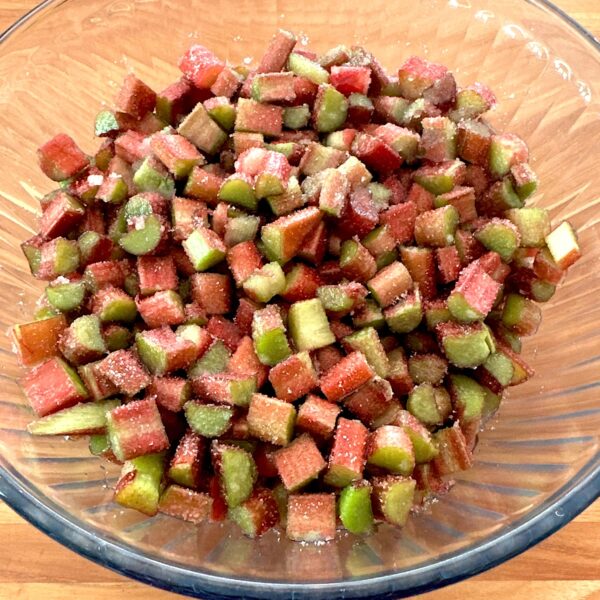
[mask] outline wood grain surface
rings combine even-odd
[[[496,568],[461,583],[421,596],[423,600],[576,600],[600,600],[600,499],[560,531],[528,551]],[[175,600],[178,596],[149,587],[127,579],[84,559],[50,539],[19,517],[7,506],[0,502],[0,600],[62,600],[81,597],[93,600],[113,600],[123,598],[130,600]],[[557,5],[600,38],[600,0],[554,0]],[[0,0],[0,32],[37,3],[30,0]]]

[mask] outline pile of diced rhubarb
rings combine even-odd
[[[48,283],[33,322],[14,326],[13,335],[22,364],[30,369],[21,385],[38,419],[28,426],[33,435],[90,435],[90,452],[123,465],[114,500],[151,516],[160,512],[196,523],[230,518],[249,536],[257,536],[280,523],[292,540],[313,541],[333,539],[339,521],[350,533],[369,533],[379,520],[402,526],[413,508],[450,487],[454,473],[469,468],[481,423],[498,408],[504,389],[527,380],[533,372],[521,357],[521,337],[536,333],[542,315],[538,304],[551,298],[566,269],[581,256],[574,231],[565,221],[552,231],[548,211],[524,205],[537,186],[525,143],[517,135],[495,132],[482,117],[496,103],[491,90],[479,83],[461,90],[446,67],[411,56],[392,77],[364,48],[339,46],[321,56],[298,47],[292,33],[278,31],[256,69],[229,66],[203,46],[193,45],[178,63],[184,76],[158,94],[131,73],[126,77],[113,108],[97,115],[94,133],[103,139],[94,156],[87,156],[67,134],[59,134],[37,151],[41,169],[59,187],[42,198],[39,233],[21,245],[35,277]]]

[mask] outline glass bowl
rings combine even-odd
[[[367,45],[391,70],[411,54],[424,55],[453,69],[462,85],[484,80],[497,94],[500,102],[491,116],[492,124],[525,137],[542,183],[533,203],[549,208],[555,222],[568,218],[576,228],[585,253],[551,302],[544,305],[544,321],[538,335],[525,344],[525,356],[537,369],[537,377],[510,392],[492,426],[480,436],[474,468],[458,477],[453,492],[412,518],[403,532],[382,525],[374,536],[363,539],[341,534],[335,542],[318,546],[289,543],[274,531],[255,541],[242,537],[232,526],[212,524],[196,527],[161,515],[151,520],[110,502],[117,470],[89,456],[85,440],[31,438],[23,429],[32,416],[16,383],[20,371],[7,337],[1,336],[1,375],[4,392],[0,401],[0,496],[23,516],[56,540],[98,563],[158,587],[203,598],[347,598],[409,595],[460,580],[512,557],[567,523],[598,496],[600,488],[600,309],[600,217],[599,208],[600,170],[600,48],[597,41],[548,2],[530,0],[368,1],[309,2],[278,0],[161,0],[59,0],[45,2],[3,35],[0,51],[0,129],[2,133],[0,187],[0,315],[2,330],[28,319],[41,287],[30,275],[17,245],[35,230],[39,197],[53,187],[37,169],[34,149],[60,130],[73,135],[89,153],[94,148],[92,120],[104,102],[111,101],[118,83],[131,68],[157,90],[177,77],[176,59],[195,38],[232,62],[256,60],[276,27],[292,29],[319,52],[344,41]]]

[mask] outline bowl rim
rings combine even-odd
[[[564,485],[532,513],[521,517],[508,529],[506,525],[484,542],[475,542],[465,549],[445,555],[441,560],[430,561],[417,568],[336,582],[301,583],[240,578],[197,571],[176,563],[159,561],[142,555],[126,543],[97,537],[93,531],[78,524],[55,502],[41,499],[21,484],[15,471],[0,464],[0,498],[29,523],[67,548],[92,561],[117,573],[165,590],[193,597],[218,600],[234,597],[285,599],[352,598],[368,597],[376,599],[405,597],[430,591],[455,583],[494,567],[532,547],[563,527],[600,497],[600,450],[579,471],[575,486],[572,480]],[[600,53],[600,40],[560,8],[548,0],[524,0],[527,4],[553,13]],[[43,0],[0,33],[0,46],[31,18],[57,2],[61,4],[69,0]]]

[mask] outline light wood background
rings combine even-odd
[[[600,499],[592,506],[559,532],[528,551],[496,568],[461,583],[421,596],[425,600],[600,600]],[[130,600],[176,600],[176,595],[158,590],[127,579],[84,559],[45,536],[13,512],[8,506],[0,502],[0,600],[62,600],[81,597],[93,600],[113,600],[123,598]],[[555,0],[555,3],[600,38],[600,0]],[[0,0],[0,32],[37,3],[32,0]]]

